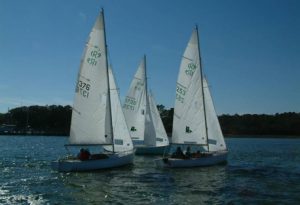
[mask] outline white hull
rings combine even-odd
[[[128,152],[124,153],[117,153],[108,155],[108,158],[104,159],[95,159],[82,161],[78,159],[64,159],[52,162],[51,165],[53,169],[59,171],[63,172],[80,171],[89,171],[103,169],[118,167],[130,164],[132,164],[134,155],[133,152]]]
[[[210,166],[219,164],[223,163],[227,161],[227,155],[228,151],[217,151],[219,152],[215,152],[210,155],[197,158],[184,159],[172,158],[163,158],[155,160],[156,165],[157,167],[166,168],[176,168],[199,167]]]

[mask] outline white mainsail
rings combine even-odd
[[[110,95],[111,99],[112,119],[112,124],[114,136],[114,150],[115,152],[119,152],[133,150],[133,146],[129,131],[127,126],[120,101],[118,89],[116,85],[113,73],[111,68],[109,68],[109,75]],[[106,146],[105,150],[112,150],[112,146]]]
[[[203,110],[203,98],[201,73],[200,57],[199,53],[198,44],[197,30],[195,29],[192,34],[182,58],[177,81],[176,90],[176,99],[175,103],[174,112],[172,138],[172,143],[185,144],[207,144],[207,138],[205,129],[205,118]]]
[[[111,132],[112,128],[110,116],[110,105],[108,97],[108,83],[106,55],[105,41],[104,22],[103,12],[101,12],[97,19],[91,32],[82,58],[76,86],[75,96],[72,114],[71,127],[69,142],[72,144],[112,144],[112,134]]]
[[[210,93],[208,84],[206,79],[204,78],[203,77],[203,82],[205,101],[205,106],[207,123],[208,131],[208,135],[209,151],[227,150],[225,149],[227,149],[221,129],[213,103],[213,101]]]
[[[135,140],[143,141],[144,139],[145,125],[146,103],[146,90],[145,67],[145,60],[143,59],[138,68],[132,81],[123,106],[124,113],[128,127],[130,131],[132,139]]]

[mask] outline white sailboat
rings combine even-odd
[[[202,73],[202,69],[197,26],[193,32],[182,58],[177,82],[173,124],[172,139],[171,146],[177,148],[176,152],[171,156],[156,160],[157,166],[164,167],[186,167],[207,166],[225,162],[227,158],[227,150],[225,142],[214,107],[207,82]],[[182,152],[182,148],[190,149],[185,153]]]
[[[129,164],[133,162],[133,146],[123,113],[113,74],[108,65],[104,18],[104,12],[102,10],[96,21],[88,39],[81,62],[76,88],[72,114],[71,127],[68,147],[88,147],[93,148],[97,147],[97,152],[91,154],[84,160],[74,156],[68,157],[52,162],[53,169],[60,171],[85,171],[116,167]]]
[[[148,91],[147,86],[146,61],[146,57],[145,55],[137,70],[125,100],[123,107],[125,118],[130,131],[133,142],[136,149],[136,154],[163,154],[165,150],[169,144],[168,138],[161,119],[154,100],[153,96]]]

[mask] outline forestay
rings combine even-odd
[[[172,143],[187,144],[207,144],[207,140],[205,124],[205,118],[204,114],[202,84],[201,74],[200,55],[199,55],[197,31],[195,28],[194,30],[185,51],[182,58],[177,81],[176,94],[175,106],[174,111],[173,128]]]
[[[112,144],[111,122],[110,116],[109,114],[110,106],[108,98],[108,82],[106,58],[105,38],[103,16],[103,12],[101,12],[89,36],[82,58],[76,86],[75,96],[72,114],[70,137],[69,140],[71,144]]]

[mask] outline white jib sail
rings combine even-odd
[[[69,140],[71,144],[112,144],[111,122],[109,112],[110,106],[107,95],[108,93],[108,81],[106,62],[105,38],[103,13],[101,12],[97,19],[95,24],[89,36],[89,38],[84,51],[76,84],[76,88],[73,108],[72,115],[70,135]]]
[[[208,135],[209,151],[213,151],[226,150],[226,146],[222,132],[220,126],[217,115],[215,111],[212,98],[210,93],[208,84],[205,78],[204,77],[203,81],[205,101],[206,115],[208,131]],[[208,147],[204,147],[205,149]]]
[[[112,119],[114,138],[114,150],[115,152],[119,152],[133,150],[133,146],[129,131],[126,123],[122,108],[120,101],[119,94],[115,81],[113,73],[111,69],[109,69],[109,75],[110,91],[111,103],[112,115]],[[108,145],[106,149],[111,149],[112,147]]]
[[[157,105],[152,94],[150,92],[148,96],[149,101],[150,113],[152,121],[150,122],[153,124],[154,130],[154,134],[148,137],[154,139],[155,141],[155,146],[159,147],[160,146],[165,146],[169,145],[169,141],[164,126],[157,108]],[[147,137],[148,136],[145,136],[145,140]]]
[[[138,68],[137,72],[136,72],[133,80],[132,81],[123,106],[123,109],[126,121],[131,134],[132,140],[137,140],[143,142],[144,140],[145,123],[146,103],[146,96],[145,73],[145,63],[144,59],[143,59]]]
[[[200,71],[201,67],[200,62],[199,55],[197,31],[195,28],[194,30],[185,51],[182,58],[177,81],[176,92],[176,97],[174,111],[172,143],[187,144],[207,144],[207,138],[205,128],[205,122],[203,102],[202,83],[201,75]]]

